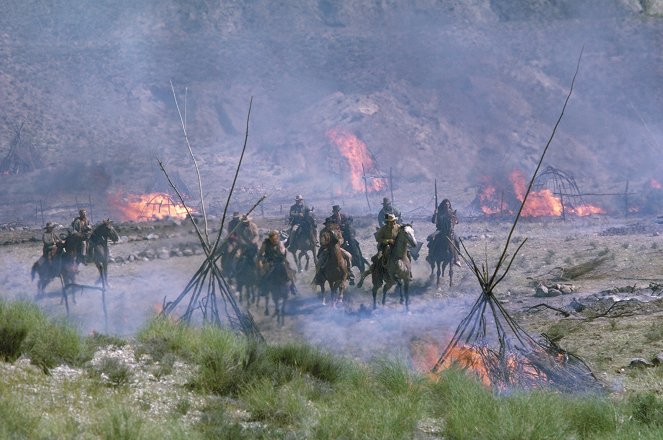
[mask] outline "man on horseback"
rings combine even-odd
[[[393,214],[386,214],[384,217],[384,225],[376,232],[375,237],[378,248],[378,252],[374,258],[374,263],[381,262],[382,267],[386,267],[389,258],[390,252],[394,244],[400,228],[400,226],[397,221],[397,217]]]
[[[78,256],[78,262],[80,263],[87,264],[87,255],[88,243],[92,229],[85,209],[79,209],[79,216],[72,221],[71,227],[74,234],[78,234],[82,238]]]
[[[289,263],[286,258],[287,252],[285,246],[281,241],[279,231],[273,230],[269,232],[268,237],[264,239],[256,257],[256,263],[264,279],[275,267],[275,265],[281,263],[285,265],[286,272],[290,281],[290,289],[291,293],[296,294],[296,288],[294,284],[294,271],[290,268]]]
[[[293,232],[294,229],[295,233],[299,232],[300,226],[304,219],[304,212],[307,207],[305,206],[303,196],[298,194],[295,198],[295,203],[290,207],[288,220],[289,224],[289,228],[287,232],[288,238],[285,244],[286,248],[294,239]]]
[[[453,241],[453,245],[449,246],[451,252],[453,257],[453,263],[457,266],[461,266],[458,257],[458,253],[459,243],[454,231],[454,227],[458,222],[456,215],[456,211],[452,209],[450,201],[448,199],[444,199],[438,206],[433,214],[431,222],[436,224],[436,231],[431,234],[427,237],[427,246],[430,254],[432,245],[437,238],[442,234],[442,238],[446,239],[445,237]]]
[[[339,205],[333,205],[331,219],[338,227],[344,240],[342,246],[345,250],[349,252],[352,257],[352,265],[359,267],[359,269],[363,271],[365,261],[358,242],[355,238],[355,232],[353,226],[353,218],[342,213]],[[354,279],[352,274],[349,279],[352,286],[354,283]]]
[[[385,218],[386,214],[393,214],[396,218],[398,223],[402,222],[401,214],[399,210],[393,206],[390,199],[384,196],[383,201],[383,205],[382,209],[378,212],[378,224],[381,229],[385,224]]]
[[[346,261],[348,269],[348,280],[350,285],[354,285],[354,276],[351,270],[351,261],[352,255],[347,250],[343,248],[344,238],[338,225],[333,218],[329,217],[324,220],[324,226],[321,230],[319,236],[320,247],[317,256],[318,266],[313,280],[314,284],[321,284],[324,280],[323,270],[330,259],[331,253],[337,241],[341,251]]]
[[[44,228],[44,232],[42,236],[43,248],[43,256],[48,262],[52,261],[54,255],[56,254],[58,245],[62,246],[64,242],[54,231],[55,226],[52,222],[47,222]]]

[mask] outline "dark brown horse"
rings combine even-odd
[[[94,263],[99,273],[99,278],[96,284],[101,284],[103,289],[109,288],[108,277],[108,263],[109,259],[108,240],[115,242],[119,241],[119,236],[114,228],[110,219],[106,219],[93,228],[89,241],[88,252],[88,259]]]
[[[245,297],[247,306],[254,303],[258,304],[259,299],[258,295],[259,285],[258,287],[259,273],[255,260],[258,250],[258,246],[252,245],[244,248],[237,255],[237,260],[235,265],[233,278],[239,298],[240,304]]]
[[[446,217],[442,223],[442,228],[436,232],[430,244],[429,253],[426,259],[431,268],[430,280],[435,276],[435,267],[437,267],[436,285],[439,287],[441,275],[443,278],[446,267],[449,266],[449,286],[453,287],[454,250],[451,246],[456,246],[455,237],[454,226],[457,222],[456,217],[456,213],[454,210],[450,216]]]
[[[32,266],[31,271],[31,277],[33,281],[38,276],[37,294],[38,298],[44,294],[46,286],[53,280],[57,278],[61,280],[63,291],[65,287],[71,284],[75,284],[75,280],[77,272],[77,265],[74,250],[71,254],[67,250],[67,240],[65,240],[65,244],[57,247],[56,253],[49,259],[44,256],[40,257]]]
[[[321,287],[322,304],[326,306],[325,289],[325,283],[328,283],[331,293],[331,302],[334,307],[343,302],[343,298],[346,282],[348,279],[350,269],[345,258],[338,239],[335,234],[331,234],[331,239],[328,251],[329,255],[314,282]]]
[[[284,255],[283,257],[273,261],[267,271],[261,279],[260,283],[261,295],[265,296],[265,316],[269,316],[269,302],[270,294],[275,306],[274,316],[276,316],[278,325],[284,324],[286,302],[289,294],[294,292],[294,273]]]
[[[314,265],[317,265],[316,247],[316,242],[315,238],[317,235],[315,224],[311,221],[305,221],[296,227],[291,234],[288,240],[287,250],[291,253],[296,264],[298,272],[302,272],[302,266],[301,261],[304,256],[306,259],[304,270],[308,270],[310,262],[309,252],[311,252],[314,263]]]

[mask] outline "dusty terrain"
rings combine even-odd
[[[652,389],[663,392],[661,368],[629,369],[631,358],[640,357],[650,361],[663,350],[663,332],[659,329],[663,308],[659,283],[663,284],[660,264],[663,260],[662,225],[654,218],[616,218],[594,217],[582,219],[521,220],[513,237],[516,244],[528,238],[508,275],[497,288],[496,295],[522,326],[534,335],[545,333],[561,345],[585,359],[596,374],[613,390]],[[456,269],[454,287],[450,288],[446,276],[438,289],[429,282],[425,245],[421,257],[414,265],[410,313],[405,313],[394,292],[388,295],[386,305],[371,313],[359,312],[361,304],[371,306],[370,281],[361,289],[349,287],[343,309],[332,309],[321,305],[319,293],[309,285],[314,273],[311,269],[298,275],[299,296],[290,298],[285,326],[280,329],[272,316],[264,316],[262,307],[250,309],[267,341],[302,340],[357,359],[367,359],[377,356],[396,356],[410,363],[413,344],[423,342],[440,346],[446,342],[478,296],[478,283],[467,266]],[[105,321],[99,291],[88,290],[77,296],[69,317],[85,334],[96,331],[130,337],[167,300],[172,300],[180,293],[204,258],[190,224],[170,221],[152,223],[125,223],[117,225],[121,241],[110,248],[116,262],[110,265],[111,290],[107,294],[108,320]],[[50,284],[44,297],[35,298],[36,283],[30,280],[29,268],[41,252],[40,230],[6,228],[0,232],[0,282],[2,298],[34,300],[52,316],[65,316],[58,283]],[[457,230],[472,256],[493,266],[510,227],[510,222],[462,218]],[[373,218],[355,218],[363,253],[367,256],[373,253]],[[551,297],[536,296],[537,285],[552,287],[557,284],[569,293]],[[418,240],[424,240],[434,227],[424,219],[413,219]],[[78,282],[94,285],[97,270],[90,266],[81,266]],[[280,218],[256,218],[261,230],[285,226]],[[570,307],[573,298],[586,306],[580,313]],[[611,307],[606,317],[595,317]],[[567,316],[540,303],[567,312]]]

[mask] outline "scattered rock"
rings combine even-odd
[[[658,366],[662,364],[663,364],[663,352],[657,354],[653,360],[653,365]]]
[[[654,363],[650,362],[643,358],[632,358],[629,364],[630,369],[631,368],[645,368],[654,367]]]

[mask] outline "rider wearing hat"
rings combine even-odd
[[[286,248],[292,242],[291,238],[300,231],[304,222],[308,221],[306,217],[311,211],[304,203],[303,196],[300,194],[295,197],[295,203],[290,207],[288,220],[289,224],[289,228],[287,232],[288,238],[286,241]],[[312,237],[314,241],[316,237]]]
[[[378,223],[380,228],[384,226],[385,222],[384,220],[386,214],[393,214],[396,218],[398,223],[402,221],[401,214],[399,210],[393,206],[390,199],[386,197],[383,198],[382,208],[378,214]]]
[[[400,226],[397,222],[397,217],[393,214],[387,213],[384,217],[385,224],[376,232],[375,237],[377,242],[378,250],[376,257],[376,261],[382,261],[383,265],[386,265],[391,250],[394,244],[400,228]]]
[[[78,256],[79,262],[84,262],[82,263],[87,264],[87,258],[88,242],[92,228],[91,229],[90,221],[87,216],[87,213],[85,209],[79,209],[79,216],[75,218],[72,222],[71,226],[74,233],[80,235],[81,239],[82,238]]]
[[[344,243],[344,239],[340,229],[332,217],[327,217],[324,222],[324,226],[319,233],[319,239],[320,247],[317,254],[317,269],[314,278],[314,284],[321,284],[323,280],[322,277],[322,271],[329,260],[332,249],[332,243],[334,236],[339,244],[340,249],[346,261],[348,269],[348,278],[350,285],[354,285],[354,276],[351,269],[351,260],[352,256],[347,250],[342,247]]]
[[[456,210],[452,210],[450,199],[443,199],[434,212],[431,220],[436,226],[436,231],[431,234],[427,237],[427,246],[429,250],[429,256],[432,244],[439,234],[443,234],[453,241],[454,245],[449,247],[453,258],[453,265],[461,266],[458,257],[458,251],[459,243],[457,238],[454,233],[454,227],[458,222],[456,214]]]
[[[52,222],[47,222],[44,228],[44,232],[42,236],[43,248],[43,256],[50,261],[55,254],[58,246],[64,243],[60,238],[54,231],[55,226]]]

